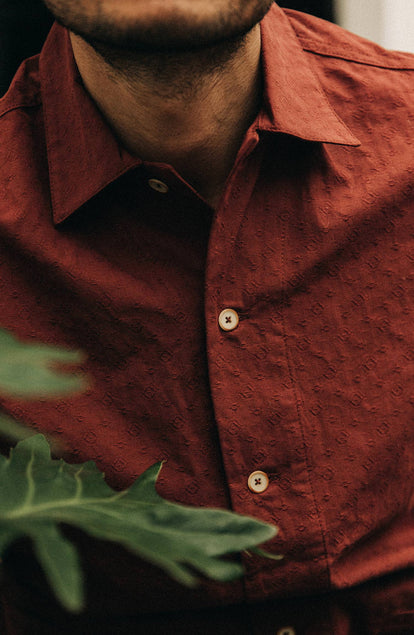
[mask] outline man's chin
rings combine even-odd
[[[220,48],[231,46],[243,40],[247,32],[237,32],[237,33],[220,37],[208,37],[190,34],[188,36],[179,38],[175,37],[169,37],[164,33],[154,34],[154,38],[142,38],[142,34],[124,33],[117,38],[113,33],[109,34],[99,31],[92,34],[72,31],[81,37],[98,51],[103,48],[115,50],[133,55],[177,55],[194,54],[211,51]]]
[[[61,24],[93,46],[105,47],[125,51],[147,54],[196,52],[219,46],[226,42],[234,42],[243,38],[265,15],[273,3],[269,0],[166,0],[126,0],[104,0],[100,3],[96,0],[43,0]]]

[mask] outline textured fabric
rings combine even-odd
[[[162,496],[188,504],[226,507],[279,525],[280,533],[266,548],[285,557],[280,563],[254,556],[245,559],[246,579],[227,585],[206,584],[190,592],[122,551],[76,536],[89,571],[89,634],[97,619],[151,620],[150,615],[182,610],[200,612],[197,633],[217,633],[220,628],[202,619],[203,608],[262,603],[260,635],[273,635],[286,625],[301,634],[352,635],[363,632],[381,635],[414,631],[414,530],[413,515],[414,419],[413,250],[414,172],[414,56],[381,49],[328,23],[274,6],[262,23],[263,101],[261,111],[246,135],[217,210],[212,210],[170,165],[148,163],[125,152],[84,90],[75,65],[67,32],[55,24],[40,57],[29,59],[20,69],[7,95],[0,102],[0,323],[21,338],[83,349],[89,356],[84,366],[94,381],[87,392],[59,401],[19,402],[1,398],[2,410],[41,430],[57,434],[69,449],[67,457],[74,461],[95,460],[114,487],[125,487],[156,461],[165,460],[158,488]],[[21,566],[10,572],[6,610],[9,633],[33,633],[36,620],[60,620],[40,582],[29,583],[36,569]],[[246,480],[254,470],[267,472],[271,485],[261,494],[250,492]],[[240,321],[236,330],[222,331],[217,318],[226,307],[237,311]],[[317,594],[313,618],[302,602],[284,599]],[[160,179],[170,189],[164,194],[149,187],[148,179]],[[33,598],[29,623],[19,625],[18,613],[29,612],[27,594]],[[333,603],[320,625],[320,607],[328,593]],[[243,625],[251,635],[256,627],[254,618]]]

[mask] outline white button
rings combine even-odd
[[[278,630],[276,635],[296,635],[296,631],[294,628],[290,627],[285,627],[283,628]]]
[[[219,325],[222,330],[227,331],[231,331],[238,327],[239,321],[239,317],[236,311],[232,309],[225,309],[220,313],[219,318]]]
[[[157,179],[149,179],[148,183],[150,187],[154,190],[159,193],[166,194],[169,190],[169,189],[168,185],[161,181]]]
[[[256,471],[251,473],[248,479],[248,486],[251,491],[255,493],[261,493],[267,490],[269,483],[269,479],[266,473],[262,471]]]

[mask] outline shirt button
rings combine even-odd
[[[248,479],[248,486],[251,491],[255,493],[262,493],[268,489],[269,483],[269,479],[266,473],[262,471],[256,471],[251,473]],[[289,635],[289,633],[286,634]]]
[[[161,181],[157,179],[149,179],[148,181],[148,185],[154,190],[159,193],[166,194],[169,190],[169,189],[168,185]]]
[[[236,311],[232,309],[224,309],[219,316],[219,325],[222,330],[227,331],[231,331],[237,328],[239,321],[239,317]]]
[[[278,630],[276,635],[296,635],[296,632],[294,628],[290,627],[285,627]]]

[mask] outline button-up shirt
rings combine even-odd
[[[0,325],[27,342],[41,341],[87,352],[85,369],[94,380],[86,392],[61,399],[24,402],[1,396],[2,411],[63,441],[71,461],[95,460],[113,487],[128,487],[149,465],[165,460],[157,490],[168,499],[192,505],[223,507],[278,525],[280,531],[266,548],[285,557],[279,562],[254,556],[245,558],[245,580],[226,585],[206,583],[201,590],[187,591],[144,563],[91,542],[84,553],[91,570],[91,613],[107,615],[147,615],[174,610],[269,602],[274,608],[234,627],[236,632],[271,634],[291,628],[300,633],[353,633],[352,627],[304,627],[302,610],[287,609],[282,598],[344,591],[380,579],[376,602],[366,590],[363,618],[375,634],[383,628],[414,628],[414,583],[407,573],[414,564],[414,313],[413,308],[414,220],[414,55],[384,50],[333,25],[274,5],[261,24],[263,93],[261,110],[245,135],[219,206],[214,211],[173,167],[130,155],[119,143],[81,82],[66,29],[55,24],[41,54],[24,62],[0,106]],[[9,598],[9,630],[18,623],[18,593]],[[196,633],[220,632],[218,625],[203,625]],[[351,601],[334,610],[346,615]],[[53,610],[47,601],[41,618]]]

